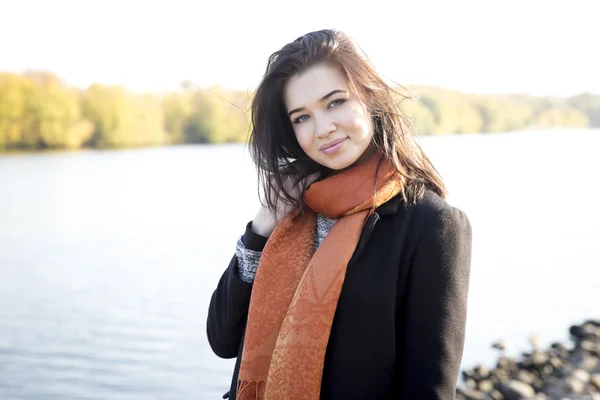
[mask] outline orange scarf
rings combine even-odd
[[[270,400],[291,399],[319,399],[324,360],[332,324],[348,263],[355,250],[366,219],[376,208],[401,192],[401,182],[391,162],[384,160],[379,169],[377,183],[374,177],[382,154],[376,152],[368,161],[327,179],[312,184],[303,197],[307,207],[303,216],[298,209],[285,217],[276,227],[263,250],[253,285],[238,384],[237,399],[266,399]],[[317,212],[329,218],[339,218],[315,253],[314,245]]]

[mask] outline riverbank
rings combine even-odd
[[[506,346],[502,341],[491,345],[502,353],[494,369],[490,370],[480,365],[462,371],[462,387],[457,390],[456,400],[519,400],[523,399],[540,400],[600,400],[600,320],[587,320],[583,324],[571,326],[569,330],[572,346],[568,347],[558,342],[552,343],[548,349],[543,350],[538,348],[538,339],[534,336],[529,338],[534,350],[523,354],[517,359],[512,359],[503,355]]]
[[[211,295],[230,259],[241,226],[257,212],[256,175],[243,145],[161,147],[142,151],[94,151],[65,154],[0,157],[0,264],[4,280],[0,279],[0,344],[10,344],[0,348],[0,399],[29,400],[79,400],[83,397],[136,400],[161,399],[219,399],[229,386],[235,361],[216,358],[206,339],[206,315]],[[449,203],[466,211],[475,233],[463,370],[481,363],[492,370],[499,355],[490,346],[499,336],[512,345],[504,355],[517,359],[530,332],[541,335],[543,348],[550,346],[549,337],[567,344],[568,326],[598,317],[600,217],[596,212],[599,194],[592,184],[600,167],[600,131],[571,131],[530,134],[465,135],[440,138],[422,138],[421,144],[452,190]],[[574,199],[552,192],[557,182],[569,182],[569,187],[584,188],[589,195],[576,197],[576,208],[567,204]],[[556,168],[556,154],[561,154],[561,163],[570,168]],[[229,213],[213,213],[215,202]]]

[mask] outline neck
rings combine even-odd
[[[373,147],[369,146],[357,160],[349,166],[345,168],[339,170],[335,170],[326,168],[323,175],[323,179],[328,178],[343,172],[356,166],[362,164],[367,161],[368,161],[372,154],[376,151]]]

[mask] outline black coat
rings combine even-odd
[[[429,189],[417,204],[407,208],[399,195],[379,207],[366,224],[355,252],[349,264],[336,311],[326,353],[321,388],[321,399],[414,399],[418,400],[453,399],[463,351],[471,256],[471,225],[463,211],[450,205]],[[231,385],[231,398],[235,398],[235,393],[252,285],[244,282],[238,276],[235,254],[211,298],[207,324],[208,340],[215,354],[223,358],[237,358]],[[267,239],[252,232],[248,223],[243,239],[246,247],[261,251]]]

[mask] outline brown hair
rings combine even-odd
[[[322,30],[305,34],[274,53],[270,56],[266,70],[252,101],[252,128],[249,141],[251,155],[254,161],[267,205],[272,210],[276,210],[278,200],[300,206],[300,199],[295,199],[284,187],[283,183],[289,174],[296,177],[298,182],[314,172],[322,171],[323,167],[308,157],[301,148],[297,141],[283,101],[283,91],[288,80],[320,62],[340,68],[349,81],[349,86],[366,106],[373,120],[374,133],[371,145],[391,161],[401,175],[403,182],[401,195],[407,204],[413,204],[422,197],[426,189],[430,189],[442,197],[446,197],[446,188],[439,174],[412,135],[409,122],[402,114],[394,95],[399,95],[383,79],[354,41],[345,33],[335,30]]]

